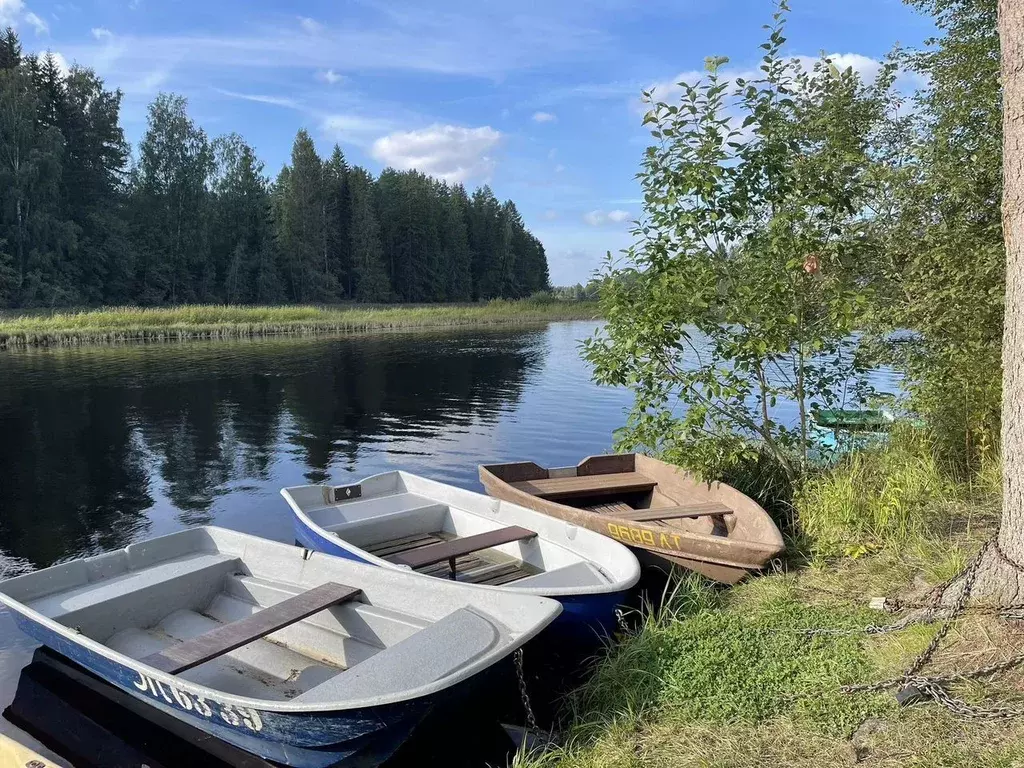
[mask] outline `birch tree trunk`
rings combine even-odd
[[[990,547],[980,565],[972,596],[979,602],[1000,604],[1024,602],[1024,3],[1019,0],[999,0],[999,28],[1001,47],[1001,81],[1003,92],[1003,162],[1004,184],[1002,215],[1007,262],[1003,354],[1002,456],[1003,460],[1003,502],[998,547]]]

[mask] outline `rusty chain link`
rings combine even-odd
[[[915,603],[900,600],[886,601],[886,608],[895,611],[910,608],[919,608],[936,611],[940,609],[942,596],[947,589],[958,580],[963,580],[963,587],[948,611],[941,626],[927,646],[914,660],[901,675],[873,683],[841,686],[844,693],[875,692],[898,687],[902,690],[915,691],[939,704],[956,716],[969,719],[1000,719],[1024,716],[1024,706],[1002,706],[988,707],[972,704],[949,694],[945,687],[951,683],[985,677],[1003,672],[1024,663],[1024,653],[970,671],[942,676],[924,676],[919,674],[932,658],[954,623],[968,608],[967,604],[984,557],[991,547],[1001,558],[1020,572],[1024,572],[1024,566],[1007,556],[999,545],[998,534],[982,546],[978,553],[964,571],[930,590],[931,602]],[[890,625],[872,625],[860,631],[871,635],[900,630],[918,621],[913,617],[907,617]],[[1002,615],[1024,610],[1024,604],[1009,604],[1000,606],[981,606],[970,609]],[[835,632],[828,630],[810,630],[811,635]],[[836,630],[847,634],[851,630]]]

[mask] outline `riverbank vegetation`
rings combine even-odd
[[[648,608],[599,663],[592,678],[564,704],[565,746],[519,761],[522,768],[612,768],[792,766],[803,767],[860,764],[873,767],[1006,768],[1024,763],[1024,719],[963,719],[934,704],[900,708],[889,689],[875,693],[844,693],[842,685],[872,683],[900,674],[934,637],[939,623],[914,623],[897,631],[869,635],[868,626],[893,624],[901,617],[868,608],[871,597],[886,596],[928,602],[932,588],[959,573],[997,526],[1000,499],[998,471],[985,471],[971,484],[954,484],[924,434],[905,434],[886,447],[849,457],[806,483],[793,509],[801,527],[791,533],[787,558],[769,573],[727,590],[691,575],[677,580],[661,606]],[[1018,628],[988,613],[969,613],[955,625],[924,674],[951,674],[1007,659],[1024,651],[1024,637]],[[952,684],[948,693],[982,707],[1024,707],[1024,674],[1014,672]]]
[[[124,307],[81,311],[0,316],[0,349],[33,346],[70,346],[89,343],[130,342],[264,336],[288,334],[314,335],[334,332],[483,325],[529,324],[557,320],[594,319],[600,312],[597,303],[560,301],[539,297],[531,300],[511,301],[499,300],[473,305],[405,306],[273,306],[195,305],[155,308]]]
[[[779,2],[756,75],[736,75],[724,59],[710,58],[703,80],[682,84],[678,102],[645,93],[653,139],[639,175],[646,205],[633,248],[603,269],[602,306],[609,323],[584,346],[597,381],[634,387],[638,400],[619,436],[619,448],[651,450],[708,478],[723,478],[763,501],[787,535],[787,553],[768,573],[728,590],[679,573],[664,600],[657,600],[598,662],[592,677],[564,705],[565,746],[520,761],[523,765],[607,768],[846,765],[992,768],[1024,765],[1024,640],[1019,609],[978,600],[943,629],[951,601],[972,583],[963,573],[997,532],[1001,516],[1000,403],[1006,253],[1002,228],[1002,101],[996,0],[907,0],[934,19],[939,34],[920,51],[896,50],[869,82],[824,58],[813,65],[785,57],[786,2]],[[901,419],[886,441],[839,456],[824,449],[814,414],[825,408],[862,408],[877,401],[865,373],[880,363],[896,364],[905,375]],[[905,675],[928,676],[921,702],[901,707],[893,696],[907,680],[864,692],[842,690]],[[1019,584],[1020,568],[1003,559],[986,576]],[[984,548],[987,558],[1017,558],[1019,532],[1000,539],[1009,555]],[[898,598],[891,613],[869,607],[874,597]],[[976,674],[980,667],[1008,661],[998,674]],[[917,75],[918,91],[906,88],[907,74]],[[916,664],[938,635],[934,654]]]
[[[453,302],[521,298],[548,287],[548,266],[543,246],[526,227],[513,201],[500,202],[486,186],[471,192],[412,170],[403,172],[388,167],[376,178],[360,166],[350,168],[339,146],[321,157],[305,129],[297,132],[289,164],[271,182],[253,148],[237,133],[211,139],[189,115],[184,97],[161,93],[149,107],[147,128],[133,154],[120,126],[121,91],[109,90],[93,70],[76,64],[64,73],[56,55],[27,55],[13,29],[0,30],[0,260],[0,308],[217,303]]]

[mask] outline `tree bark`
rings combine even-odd
[[[1005,248],[1007,257],[1003,354],[1002,452],[1003,465],[1003,502],[998,547],[989,547],[980,565],[972,596],[977,602],[995,604],[1024,603],[1024,4],[1019,0],[999,0],[998,8],[1001,51],[1001,81],[1003,92],[1003,163],[1004,185],[1002,209]]]

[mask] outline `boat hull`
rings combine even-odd
[[[296,768],[325,768],[332,766],[375,766],[389,758],[406,740],[431,709],[456,692],[458,688],[433,696],[393,704],[336,711],[312,712],[278,712],[237,707],[210,698],[201,698],[149,677],[70,640],[15,610],[15,621],[21,630],[52,650],[133,696],[220,739],[273,762]]]
[[[762,568],[785,548],[777,527],[765,510],[753,500],[735,489],[720,483],[705,484],[678,468],[639,453],[588,457],[575,466],[548,470],[531,462],[480,467],[480,481],[490,496],[524,506],[611,537],[631,548],[645,564],[667,569],[677,566],[693,570],[718,581],[731,584]],[[648,509],[652,512],[684,503],[717,503],[727,506],[733,519],[731,527],[721,531],[716,524],[697,521],[689,528],[677,525],[678,519],[662,526],[649,517],[650,522],[619,517],[613,512],[599,512],[535,495],[517,486],[531,481],[596,476],[615,473],[639,473],[649,479],[654,489],[637,509]],[[644,491],[630,491],[632,500],[643,499]],[[614,494],[606,494],[603,501],[616,501]]]
[[[540,634],[548,642],[555,634],[582,639],[608,637],[617,626],[616,612],[628,600],[628,590],[614,592],[566,596],[562,595],[544,595],[562,604],[562,613]],[[354,551],[340,545],[336,539],[324,535],[297,516],[293,514],[295,544],[311,550],[360,562],[374,564],[370,560],[362,558]]]

